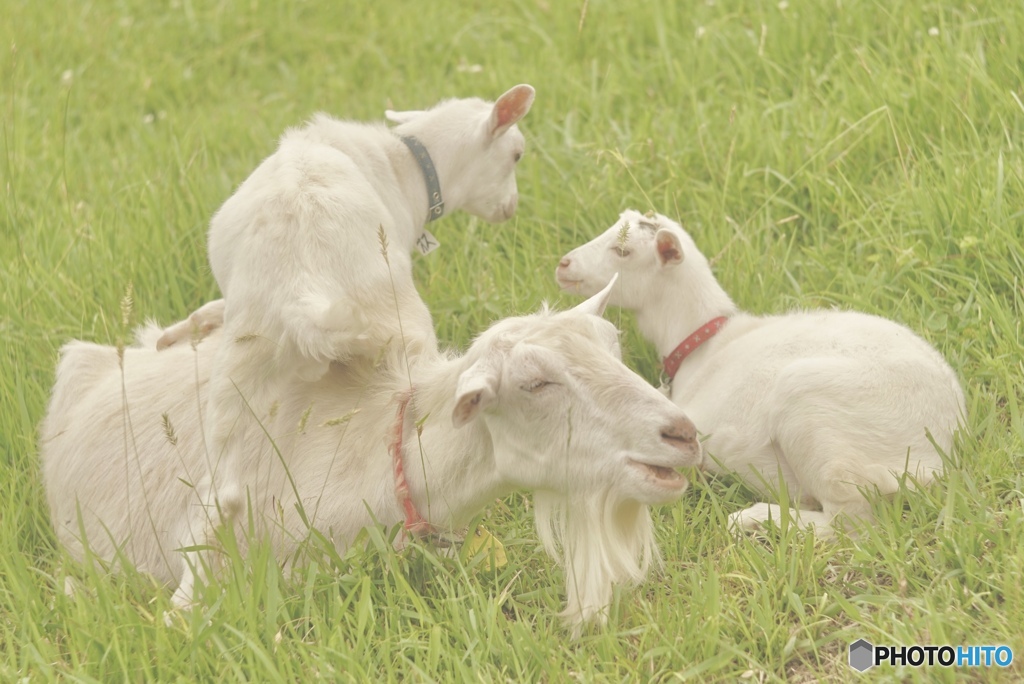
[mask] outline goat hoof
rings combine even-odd
[[[729,514],[727,521],[727,527],[735,533],[751,532],[765,529],[766,525],[769,521],[778,521],[780,516],[776,506],[763,502],[752,505],[748,508]]]

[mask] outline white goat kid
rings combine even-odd
[[[279,383],[322,377],[331,362],[383,355],[386,363],[400,368],[405,360],[438,351],[431,318],[413,283],[411,253],[417,243],[425,252],[432,240],[424,224],[460,208],[494,223],[512,217],[518,202],[515,169],[526,144],[516,125],[533,104],[534,88],[519,84],[492,104],[476,98],[447,100],[426,111],[386,113],[398,126],[340,121],[320,114],[304,127],[287,131],[277,150],[250,175],[212,218],[209,234],[209,259],[224,300],[213,302],[169,330],[156,343],[162,349],[198,330],[201,335],[222,318],[225,328],[210,376],[210,394],[206,416],[207,444],[216,476],[202,495],[228,519],[239,513],[244,504],[243,451],[247,431],[257,430],[252,418],[269,410]],[[176,601],[189,603],[190,578],[184,577]]]
[[[794,521],[829,537],[841,514],[855,520],[870,518],[870,504],[863,493],[893,494],[906,473],[924,485],[944,468],[936,447],[949,453],[958,421],[965,416],[964,397],[955,373],[936,350],[905,327],[888,320],[856,312],[810,311],[763,317],[741,313],[715,279],[707,261],[684,230],[669,218],[626,210],[607,232],[564,256],[555,273],[561,288],[582,294],[595,293],[612,272],[622,274],[608,302],[636,312],[638,327],[664,357],[672,398],[706,435],[704,467],[734,473],[765,494],[775,492],[783,482],[795,506]],[[780,506],[762,503],[730,515],[730,524],[742,529],[756,529],[769,519],[780,521]]]
[[[374,357],[382,346],[401,337],[395,315],[376,317],[378,310],[393,310],[392,280],[397,291],[408,351],[433,348],[434,333],[426,310],[413,288],[409,256],[415,247],[427,252],[437,244],[423,226],[459,208],[493,223],[511,219],[519,202],[514,169],[525,150],[525,141],[516,124],[531,108],[535,91],[525,83],[509,90],[492,104],[476,98],[447,100],[426,111],[386,112],[387,119],[400,124],[391,130],[382,124],[340,121],[320,113],[304,127],[286,131],[277,150],[260,165],[213,217],[209,234],[210,261],[216,280],[229,304],[228,319],[247,318],[230,324],[251,341],[259,337],[278,344],[279,357],[305,357],[310,375],[324,372],[328,362],[360,354]],[[201,317],[166,329],[157,344],[160,349],[205,332]],[[381,255],[380,229],[390,246],[388,264]],[[224,301],[207,305],[224,309]]]
[[[309,531],[301,515],[342,549],[367,525],[405,522],[409,533],[460,528],[495,498],[514,490],[534,491],[537,527],[547,550],[566,567],[567,619],[577,629],[588,619],[604,620],[614,584],[638,582],[658,558],[648,506],[677,500],[689,483],[675,468],[699,465],[701,454],[694,427],[681,410],[621,363],[615,327],[599,317],[608,291],[565,313],[548,312],[500,321],[479,337],[463,357],[423,357],[406,373],[365,363],[334,364],[319,381],[295,381],[278,399],[277,410],[261,418],[281,457],[243,463],[253,474],[248,496],[257,533],[267,535],[278,558],[290,562]],[[76,341],[63,347],[55,386],[41,430],[41,459],[52,518],[60,541],[80,560],[89,553],[112,562],[121,551],[137,568],[171,584],[195,557],[180,550],[206,538],[207,529],[193,527],[196,517],[215,516],[196,489],[209,470],[201,425],[210,374],[224,331],[216,331],[196,344],[155,351],[156,328],[141,333],[138,347],[124,349],[122,370],[116,348]],[[259,454],[267,437],[250,432],[243,454]]]

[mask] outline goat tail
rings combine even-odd
[[[164,329],[159,326],[155,321],[149,320],[144,324],[135,329],[135,340],[134,347],[153,350],[161,348],[159,342],[164,334]]]
[[[560,615],[572,629],[574,637],[579,636],[586,621],[606,622],[615,584],[635,585],[644,579],[652,567],[660,563],[649,507],[636,501],[619,499],[614,493],[606,491],[598,494],[566,497],[548,492],[538,492],[535,496],[535,515],[538,534],[547,552],[562,565],[566,573],[567,605]]]

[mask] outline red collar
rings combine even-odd
[[[729,317],[721,316],[708,321],[685,339],[667,356],[663,358],[663,368],[670,381],[676,374],[682,362],[702,344],[719,332],[727,321]]]
[[[410,533],[418,535],[428,533],[432,526],[418,513],[411,498],[404,471],[404,460],[403,441],[405,429],[405,414],[413,393],[413,388],[401,394],[391,441],[388,452],[392,455],[396,495],[405,512],[404,530]]]

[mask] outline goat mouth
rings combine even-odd
[[[694,440],[662,433],[661,437],[663,442],[681,451],[692,451],[694,444]]]
[[[561,289],[565,290],[574,289],[578,291],[583,280],[576,280],[565,278],[561,276],[557,276],[556,279]]]
[[[660,486],[674,489],[686,486],[688,483],[685,477],[673,468],[646,463],[631,458],[629,462],[631,466],[641,471],[650,480],[652,480]]]

